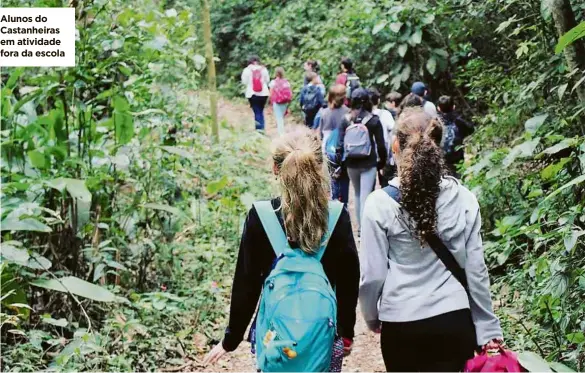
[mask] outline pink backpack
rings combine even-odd
[[[517,354],[500,346],[498,353],[493,355],[488,355],[488,351],[484,350],[479,354],[473,358],[467,361],[464,368],[464,372],[526,372],[526,370],[520,365]]]
[[[252,88],[254,92],[262,92],[263,88],[262,79],[262,68],[253,68],[252,71]]]
[[[280,79],[275,79],[274,84],[272,91],[271,102],[275,103],[280,104],[288,103],[292,101],[292,93],[291,88],[289,83],[286,79],[278,78]]]

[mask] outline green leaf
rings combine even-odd
[[[382,21],[380,22],[374,26],[373,31],[372,29],[372,34],[375,35],[378,33],[386,26],[387,22],[388,21]]]
[[[185,216],[181,210],[175,207],[169,206],[169,205],[154,203],[147,203],[143,205],[144,208],[148,208],[158,210],[165,211],[178,216]]]
[[[127,101],[124,97],[120,96],[116,96],[113,100],[114,112],[114,121],[115,127],[116,139],[119,144],[127,144],[131,140],[134,135],[134,126],[133,117],[129,111],[129,105]]]
[[[554,371],[559,373],[564,372],[576,372],[576,371],[572,369],[561,363],[557,362],[552,362],[548,364],[550,365],[550,366]]]
[[[404,82],[408,81],[409,78],[411,73],[411,68],[409,65],[405,65],[401,73],[401,80]]]
[[[69,276],[58,279],[41,279],[31,282],[31,285],[43,288],[67,293],[69,292],[75,295],[89,299],[102,302],[121,302],[120,298],[115,295],[108,290],[104,288],[73,276]]]
[[[532,156],[536,148],[540,144],[540,139],[539,137],[532,140],[527,141],[512,148],[511,150],[502,162],[503,167],[506,168],[510,166],[518,158],[524,158]]]
[[[543,203],[551,199],[564,190],[572,186],[576,185],[585,181],[585,174],[580,176],[579,176],[567,183],[562,186],[547,196],[542,202]]]
[[[448,52],[442,49],[433,49],[433,53],[446,59],[450,56],[449,55]]]
[[[558,54],[562,52],[565,48],[576,40],[585,37],[585,20],[579,24],[560,37],[558,42],[555,48],[555,53]]]
[[[548,114],[542,114],[544,115],[539,115],[531,118],[526,121],[525,124],[525,131],[531,134],[535,134],[540,127],[546,120],[548,118]]]
[[[105,91],[104,91],[97,95],[94,100],[98,101],[112,96],[114,92],[112,91],[114,90],[110,89]]]
[[[571,343],[580,344],[585,343],[585,334],[582,332],[578,332],[574,333],[571,333],[566,335],[566,337],[567,341]]]
[[[398,52],[401,57],[404,57],[408,49],[408,45],[406,44],[401,44],[398,48]]]
[[[37,150],[32,150],[28,152],[28,156],[31,163],[34,167],[41,169],[45,168],[46,164],[46,160],[44,154]]]
[[[379,84],[383,83],[388,80],[389,76],[389,74],[384,74],[380,76],[379,76],[376,81]]]
[[[566,164],[571,161],[571,158],[564,158],[559,161],[559,162],[552,164],[551,164],[541,171],[541,178],[546,181],[550,180],[557,176],[558,173],[562,170],[565,165]]]
[[[227,185],[228,181],[227,176],[224,175],[221,179],[211,182],[207,185],[206,190],[208,194],[213,195],[217,193],[221,190]]]
[[[1,244],[1,254],[2,258],[9,262],[13,263],[33,269],[41,269],[48,270],[52,265],[51,261],[44,257],[34,252],[33,251],[30,255],[27,250],[23,248],[19,248],[7,242]]]
[[[567,236],[565,236],[563,241],[564,243],[565,249],[567,253],[571,253],[575,247],[577,243],[579,237],[585,234],[585,231],[576,230],[572,230]]]
[[[61,318],[57,320],[49,316],[41,318],[42,322],[48,324],[61,327],[65,327],[69,324],[67,320],[65,318]]]
[[[35,219],[31,218],[27,218],[20,220],[10,219],[6,219],[0,223],[1,226],[0,231],[28,231],[43,232],[47,233],[52,232],[51,228],[43,223]]]
[[[173,146],[161,146],[160,148],[169,153],[177,155],[185,158],[191,160],[193,159],[193,154],[190,152],[188,150]]]
[[[390,24],[390,28],[394,33],[398,33],[400,30],[403,24],[402,22],[394,22]]]
[[[45,182],[47,186],[51,187],[62,192],[66,189],[69,194],[74,198],[86,203],[90,203],[92,199],[92,195],[87,188],[85,180],[74,179],[70,178],[56,178],[58,179],[49,180]]]
[[[558,143],[546,149],[541,153],[548,154],[550,155],[555,154],[563,150],[576,145],[577,144],[577,140],[573,138],[566,138],[564,139]]]
[[[576,82],[574,86],[572,87],[571,92],[574,92],[585,80],[585,76],[583,76],[580,80]]]
[[[566,83],[560,86],[559,85],[558,92],[559,100],[563,100],[562,99],[566,90],[568,86],[568,83]]]
[[[428,25],[433,23],[435,19],[435,15],[433,13],[429,13],[421,19],[421,21],[424,25]]]
[[[435,74],[437,62],[435,58],[433,57],[431,57],[428,61],[427,59],[426,67],[430,74],[431,73],[433,75]]]
[[[411,45],[417,45],[421,43],[422,39],[422,30],[420,29],[418,29],[411,35],[410,40]]]
[[[542,358],[538,355],[533,352],[529,351],[526,351],[518,353],[518,359],[520,364],[526,369],[530,372],[550,372],[552,371],[548,363]]]

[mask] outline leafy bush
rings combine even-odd
[[[150,371],[186,362],[187,356],[207,347],[217,322],[222,321],[237,244],[244,214],[250,202],[268,192],[264,158],[265,138],[256,134],[242,134],[224,125],[221,144],[213,144],[208,136],[210,119],[198,93],[203,59],[198,53],[197,31],[192,24],[197,15],[185,4],[176,0],[171,7],[144,0],[122,1],[95,1],[78,10],[77,64],[75,68],[11,68],[2,70],[2,261],[0,271],[2,278],[2,371],[34,371],[39,370]]]

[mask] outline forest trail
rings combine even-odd
[[[379,335],[376,335],[368,330],[362,317],[358,305],[358,310],[352,354],[344,359],[342,370],[348,372],[356,372],[360,371],[379,372],[385,371],[384,365],[381,353]],[[225,120],[230,126],[239,127],[243,130],[254,131],[254,125],[253,115],[249,106],[244,102],[234,102],[219,96],[218,107],[219,120]],[[203,368],[207,371],[234,372],[255,372],[255,357],[250,353],[250,343],[242,342],[236,351],[226,355],[216,365]],[[271,138],[278,136],[272,110],[268,105],[265,111],[266,127],[266,134]],[[357,245],[359,246],[355,222],[353,190],[350,190],[349,206]],[[286,119],[286,126],[299,125],[289,115]],[[199,372],[202,368],[196,368]],[[201,361],[204,356],[200,356]]]

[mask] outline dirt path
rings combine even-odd
[[[379,344],[379,336],[368,331],[358,307],[358,311],[353,350],[352,354],[344,360],[343,371],[352,372],[364,371],[369,372],[381,372],[385,371]],[[242,342],[237,350],[227,355],[218,364],[205,369],[209,371],[232,372],[256,372],[254,356],[250,352],[250,343]],[[243,103],[229,101],[222,98],[219,102],[219,118],[226,121],[231,125],[245,130],[254,131],[254,126],[253,114],[249,106]],[[276,124],[271,109],[267,109],[265,113],[266,125],[266,135],[272,138],[277,136]],[[353,190],[350,190],[350,197],[349,206],[353,224],[355,238],[358,245],[354,213],[354,207]],[[286,126],[297,125],[292,117],[287,117]]]

